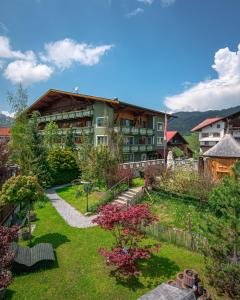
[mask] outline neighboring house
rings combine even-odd
[[[205,152],[218,143],[221,139],[227,133],[231,133],[234,138],[240,143],[240,111],[235,113],[234,113],[225,117],[219,117],[207,119],[202,122],[195,127],[190,131],[195,132],[199,132],[199,136],[200,148],[203,154]]]
[[[162,158],[164,154],[164,129],[165,113],[145,108],[120,101],[117,99],[110,99],[56,90],[51,89],[34,102],[28,109],[29,114],[34,111],[40,112],[39,123],[40,129],[44,129],[47,123],[52,120],[59,126],[59,135],[64,136],[70,127],[74,128],[75,138],[75,144],[81,144],[81,136],[83,133],[89,136],[91,143],[95,146],[103,144],[108,144],[108,137],[106,123],[117,132],[121,132],[124,137],[123,153],[124,161],[142,161],[152,159]],[[167,114],[167,118],[171,118],[171,115]]]
[[[188,143],[181,134],[177,131],[167,131],[167,146],[168,150],[170,150],[175,147],[176,147],[183,151],[186,157],[192,157],[193,151],[189,148]]]
[[[9,141],[10,137],[10,128],[0,128],[0,142],[3,141]]]

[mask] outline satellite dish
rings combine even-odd
[[[77,93],[78,93],[80,89],[77,85],[74,89],[74,92]]]

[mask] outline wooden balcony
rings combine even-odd
[[[93,127],[76,127],[78,128],[73,127],[72,130],[73,128],[74,133],[79,135],[84,134],[88,135],[93,133],[94,132]],[[58,134],[61,135],[66,135],[67,131],[71,128],[59,128],[58,130]]]
[[[39,123],[54,121],[64,120],[75,119],[86,117],[90,117],[93,116],[93,107],[89,107],[88,109],[84,109],[79,111],[66,112],[62,113],[58,113],[50,115],[42,116],[38,118]]]
[[[115,132],[121,132],[122,134],[139,135],[154,135],[154,130],[151,128],[143,128],[127,127],[116,127],[114,128]]]
[[[123,151],[124,153],[135,152],[144,152],[153,151],[154,149],[154,145],[145,145],[139,144],[141,145],[124,145],[123,147]]]

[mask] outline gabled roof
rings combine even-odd
[[[177,131],[167,131],[167,142],[169,142],[177,133]]]
[[[204,153],[203,156],[208,157],[214,157],[233,158],[240,158],[240,144],[233,138],[231,134],[225,134],[223,138],[214,146]]]
[[[214,118],[210,118],[206,119],[196,126],[191,130],[193,132],[198,131],[205,127],[215,123],[223,119],[222,117],[216,117]]]
[[[8,137],[10,134],[10,128],[0,128],[0,136],[4,136]]]
[[[182,139],[187,145],[188,143],[182,135],[177,131],[167,131],[167,142],[170,142],[176,135],[180,136],[181,140]]]
[[[159,111],[139,106],[128,103],[121,101],[117,98],[113,99],[87,95],[85,94],[81,94],[63,91],[61,90],[50,89],[40,97],[28,108],[28,112],[30,113],[34,111],[35,110],[39,110],[40,107],[44,107],[45,106],[49,103],[56,101],[61,97],[68,97],[76,100],[81,99],[87,101],[99,101],[103,102],[108,103],[113,106],[124,106],[129,107],[133,109],[137,109],[141,111],[145,111],[150,113],[152,114],[161,115],[165,115],[165,114],[164,112]],[[166,114],[168,117],[174,118],[175,117],[170,114]]]

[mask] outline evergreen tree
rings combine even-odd
[[[44,144],[43,139],[39,131],[38,126],[38,116],[39,116],[37,112],[34,112],[31,119],[30,124],[30,130],[31,134],[29,143],[32,156],[31,163],[31,170],[34,175],[38,178],[39,183],[43,185],[43,186],[47,186],[49,185],[51,181],[50,170],[47,157],[48,156],[46,148]]]
[[[70,127],[67,131],[65,138],[65,147],[71,149],[71,150],[75,150],[76,148],[74,141],[75,135],[74,136],[74,131],[72,127]]]
[[[59,139],[58,132],[58,128],[57,124],[53,121],[50,121],[46,126],[44,130],[44,144],[47,149],[51,149],[57,144]]]
[[[222,183],[213,190],[209,200],[210,209],[212,210],[212,217],[209,216],[207,221],[206,236],[208,241],[204,246],[203,250],[206,260],[206,267],[210,281],[219,290],[226,293],[235,299],[240,299],[239,289],[240,291],[240,266],[239,262],[240,258],[240,188],[239,165],[237,164],[234,168],[234,176],[230,177],[225,177]]]

